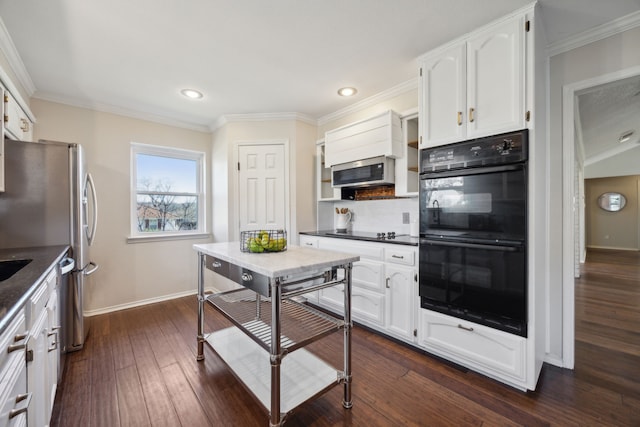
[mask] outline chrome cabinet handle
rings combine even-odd
[[[213,261],[211,265],[212,265],[213,268],[219,268],[223,265],[218,261]]]
[[[457,324],[458,328],[471,332],[475,330],[471,327],[466,327],[460,324]]]
[[[47,337],[50,337],[55,336],[55,338],[51,344],[48,348],[48,352],[54,351],[58,348],[59,340],[59,334],[58,330],[62,327],[58,326],[57,326],[51,328],[50,332],[47,333]]]
[[[246,273],[242,273],[241,279],[244,281],[251,281],[253,279],[251,274],[244,272]]]
[[[8,418],[11,419],[23,413],[27,412],[32,396],[32,392],[24,394],[20,394],[16,396],[16,404],[23,402],[21,407],[17,407],[11,410],[9,414]]]
[[[19,334],[14,337],[14,343],[16,344],[12,344],[7,347],[7,353],[8,353],[26,348],[26,339],[29,335],[28,331],[23,334]],[[22,342],[20,344],[20,341],[24,341]]]

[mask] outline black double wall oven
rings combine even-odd
[[[420,194],[419,293],[422,307],[526,337],[527,329],[527,173],[528,130],[509,133],[421,150],[420,157]]]

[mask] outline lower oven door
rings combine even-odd
[[[435,239],[421,238],[419,256],[420,261],[419,270],[420,281],[419,290],[422,307],[480,323],[526,337],[526,276],[526,248],[524,243],[498,244],[446,241]]]

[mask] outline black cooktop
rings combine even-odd
[[[311,235],[321,237],[341,238],[355,240],[380,242],[385,243],[400,244],[405,245],[418,246],[419,238],[410,236],[405,234],[390,234],[385,232],[383,236],[376,232],[349,231],[345,232],[339,232],[335,230],[320,230],[322,231],[308,232],[300,232],[300,234],[307,235]]]

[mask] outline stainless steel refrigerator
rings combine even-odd
[[[25,142],[5,139],[5,192],[0,194],[0,247],[7,248],[42,246],[65,244],[71,247],[70,255],[76,263],[68,281],[62,283],[60,302],[61,306],[61,346],[62,353],[82,349],[90,326],[83,312],[84,289],[99,266],[90,259],[90,248],[96,235],[97,215],[97,204],[95,188],[92,177],[87,171],[87,165],[82,146],[78,144],[51,141]]]

